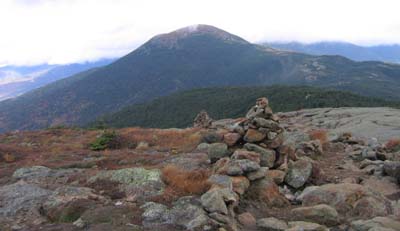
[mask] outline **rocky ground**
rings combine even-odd
[[[244,118],[212,121],[204,111],[196,119],[194,128],[182,129],[150,129],[130,128],[117,130],[116,146],[99,152],[91,150],[91,144],[103,134],[102,130],[52,129],[33,132],[13,132],[0,135],[0,230],[247,230],[322,230],[387,231],[400,230],[400,111],[387,108],[316,109],[287,113],[272,114],[266,99],[260,99]]]

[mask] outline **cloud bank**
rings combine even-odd
[[[395,0],[254,0],[247,1],[223,0],[214,1],[210,0],[197,1],[191,0],[144,0],[140,1],[128,0],[2,0],[0,4],[0,65],[30,65],[42,63],[59,64],[94,60],[105,57],[119,57],[133,50],[156,34],[168,32],[192,24],[210,24],[238,35],[252,42],[265,41],[291,41],[312,42],[324,40],[345,41],[363,45],[400,43],[400,3]]]

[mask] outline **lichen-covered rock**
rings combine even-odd
[[[51,186],[54,188],[60,185],[66,184],[69,179],[69,177],[83,171],[78,169],[51,169],[47,167],[41,166],[34,166],[30,167],[26,167],[17,169],[13,174],[13,178],[20,180],[23,180],[28,183],[32,183],[41,185],[46,186]]]
[[[88,180],[91,183],[95,182],[98,180],[107,180],[119,183],[120,190],[124,191],[128,195],[134,196],[139,199],[145,199],[152,196],[159,195],[164,191],[165,186],[161,178],[161,171],[158,169],[132,168],[127,168],[125,169],[102,171],[100,172]]]
[[[273,217],[268,217],[270,218],[265,218],[257,220],[257,225],[261,230],[270,231],[283,231],[287,229],[288,227],[287,223],[286,222]]]
[[[259,146],[255,144],[247,143],[244,146],[245,149],[256,152],[260,154],[260,166],[263,167],[267,167],[272,168],[274,165],[276,158],[276,153],[274,150],[270,149],[266,149]]]
[[[303,186],[307,181],[311,175],[312,171],[312,165],[310,161],[303,159],[301,159],[294,162],[290,162],[289,165],[288,171],[285,177],[285,182],[289,185],[295,188],[299,188]]]
[[[0,217],[9,217],[14,216],[20,213],[23,215],[33,214],[38,215],[38,210],[44,201],[45,202],[52,192],[49,190],[44,189],[38,186],[33,184],[29,184],[23,181],[18,182],[13,184],[0,187]]]
[[[321,140],[310,140],[312,141],[303,142],[297,145],[297,149],[301,149],[305,155],[310,157],[315,158],[321,156],[323,153],[322,145],[320,141]]]
[[[323,224],[329,226],[333,226],[339,224],[339,220],[337,211],[332,207],[328,205],[324,204],[319,204],[321,205],[317,205],[308,207],[301,207],[293,209],[291,212],[293,219],[298,220],[314,222],[321,224]]]
[[[306,188],[298,198],[302,202],[304,206],[308,206],[320,204],[327,204],[335,208],[340,214],[345,215],[357,216],[365,218],[369,218],[377,216],[385,216],[391,213],[392,209],[390,202],[382,195],[376,192],[372,192],[363,186],[358,184],[341,183],[339,184],[328,184],[320,186],[314,186]]]
[[[213,143],[212,145],[211,143],[208,149],[208,154],[209,158],[211,161],[213,163],[224,157],[225,157],[229,156],[229,152],[228,147],[225,143]]]
[[[148,202],[141,207],[144,211],[142,215],[143,221],[143,225],[148,228],[152,228],[152,227],[165,224],[169,224],[174,225],[185,228],[187,230],[192,230],[200,228],[208,223],[209,218],[207,216],[205,212],[202,208],[199,201],[196,198],[188,196],[189,197],[183,197],[174,202],[172,208],[169,209],[167,206],[160,204],[152,202]]]
[[[42,207],[43,212],[52,220],[55,221],[65,222],[67,221],[71,222],[76,220],[85,210],[92,206],[98,201],[104,200],[103,196],[96,195],[91,188],[81,187],[68,186],[64,186],[56,189],[47,199],[43,204]]]

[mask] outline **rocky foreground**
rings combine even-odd
[[[365,109],[323,109],[274,114],[268,106],[268,100],[261,97],[244,118],[213,121],[204,111],[196,118],[194,128],[161,130],[132,128],[117,130],[113,145],[102,151],[89,150],[104,132],[75,129],[52,129],[34,132],[16,132],[0,135],[0,230],[247,230],[324,230],[389,231],[400,230],[400,142],[398,110],[383,108]]]

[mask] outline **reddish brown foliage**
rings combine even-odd
[[[392,151],[396,151],[400,149],[400,138],[393,138],[395,139],[391,139],[385,144],[386,148]]]
[[[326,130],[321,129],[319,130],[313,130],[309,132],[309,135],[312,140],[320,140],[321,144],[324,144],[328,142],[328,135]]]
[[[209,177],[210,173],[208,170],[202,169],[191,171],[185,170],[178,167],[174,165],[168,165],[163,168],[162,173],[162,178],[165,183],[179,193],[184,194],[201,194],[205,192],[209,189],[210,185],[207,181]]]

